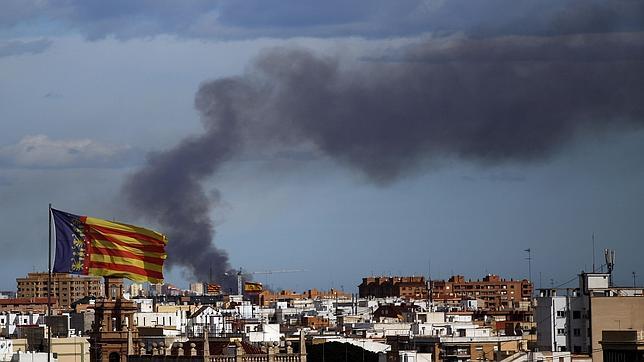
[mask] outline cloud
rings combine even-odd
[[[72,29],[85,35],[89,39],[99,39],[109,36],[124,39],[168,34],[206,39],[311,36],[329,37],[348,36],[380,37],[403,36],[422,33],[465,33],[469,35],[535,35],[630,31],[641,31],[644,27],[644,2],[629,0],[600,1],[586,0],[543,0],[538,3],[512,0],[453,0],[449,1],[419,0],[401,0],[397,1],[371,0],[341,1],[287,0],[276,2],[257,0],[242,1],[232,0],[207,1],[203,0],[189,0],[178,2],[166,0],[114,1],[86,0],[46,1],[26,0],[4,2],[4,14],[0,16],[0,27],[11,28],[21,24],[40,22],[48,26],[54,24],[67,30]]]
[[[12,183],[7,177],[0,175],[0,187],[9,186],[13,185],[12,184]]]
[[[44,96],[43,94],[43,98],[54,99],[58,99],[63,98],[63,95],[59,93],[51,91],[49,92],[47,92]]]
[[[41,53],[51,46],[52,41],[48,39],[39,39],[41,40],[26,41],[16,40],[0,42],[0,57],[4,57],[21,55],[26,54],[36,54]]]
[[[45,135],[31,135],[23,138],[16,144],[4,146],[0,146],[0,166],[19,168],[69,168],[92,167],[120,167],[132,164],[136,157],[131,147],[127,146],[106,144],[89,139],[61,140],[54,140]]]
[[[492,182],[518,183],[522,183],[527,181],[526,175],[504,172],[500,173],[493,173],[480,176],[473,176],[467,175],[461,176],[462,180],[470,182],[475,182],[481,180]]]

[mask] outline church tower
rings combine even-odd
[[[95,306],[95,318],[90,336],[90,362],[126,362],[128,354],[133,354],[132,340],[138,340],[138,332],[134,324],[133,317],[136,307],[134,302],[123,298],[123,278],[104,277],[105,297],[102,299],[97,299]]]

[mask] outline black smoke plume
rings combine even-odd
[[[317,55],[302,49],[281,48],[264,51],[243,75],[204,83],[197,92],[196,105],[202,116],[205,133],[184,140],[175,148],[151,155],[146,165],[128,180],[124,190],[132,207],[162,225],[170,238],[168,262],[186,267],[203,280],[211,264],[216,266],[218,276],[230,268],[225,253],[212,245],[214,230],[209,214],[212,206],[201,184],[225,162],[243,151],[308,147],[362,173],[377,184],[387,184],[437,158],[448,156],[484,163],[523,162],[548,158],[580,131],[627,130],[644,126],[644,37],[640,32],[543,37],[502,37],[482,39],[452,38],[431,39],[395,52],[348,65],[336,59]]]

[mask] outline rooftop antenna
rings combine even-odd
[[[632,272],[633,282],[633,288],[636,288],[636,272],[634,271]]]
[[[528,248],[524,250],[524,251],[528,253],[528,255],[526,259],[528,262],[529,272],[528,279],[531,283],[532,282],[531,269],[531,259],[532,261],[531,254],[531,250],[532,249]]]
[[[612,273],[614,268],[615,256],[615,250],[605,249],[604,252],[607,270],[609,274],[609,286],[613,286]]]

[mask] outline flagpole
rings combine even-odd
[[[52,220],[51,203],[49,203],[48,213],[49,225],[48,233],[49,237],[48,267],[48,277],[47,300],[47,322],[51,321],[50,320],[51,312],[51,289],[52,269],[51,265],[52,243]],[[51,334],[50,323],[46,323],[47,329],[48,350],[47,359],[48,362],[51,362]]]

